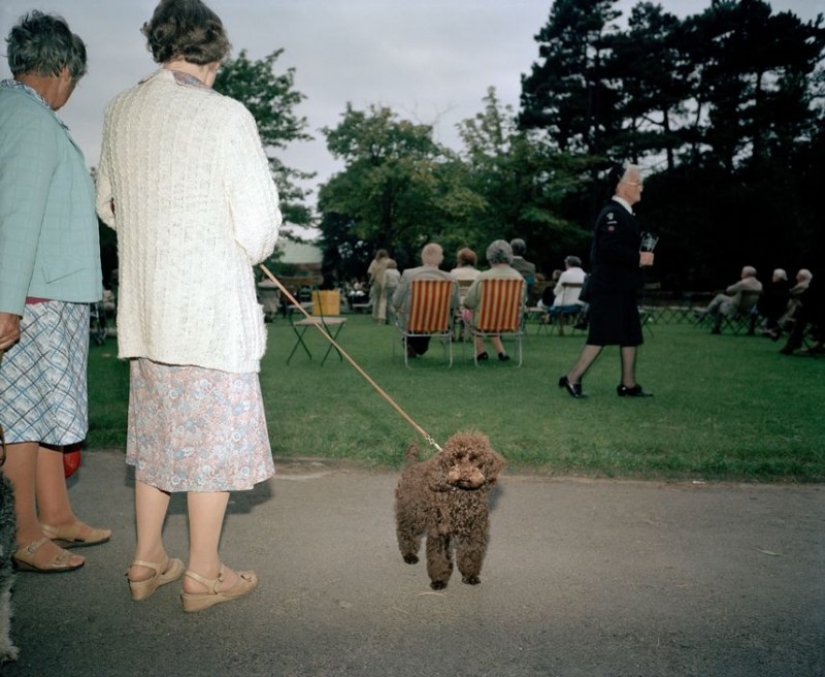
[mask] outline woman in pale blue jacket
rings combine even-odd
[[[39,572],[57,572],[78,569],[85,560],[63,548],[92,545],[108,541],[111,531],[85,525],[73,513],[66,488],[62,455],[64,446],[84,440],[88,428],[86,375],[89,339],[89,304],[101,299],[102,290],[97,222],[94,205],[94,188],[82,154],[55,113],[66,103],[86,68],[86,52],[83,43],[60,17],[31,11],[9,32],[7,54],[13,79],[0,82],[0,360],[0,422],[4,428],[7,447],[3,471],[14,486],[18,549],[11,558],[18,569]]]

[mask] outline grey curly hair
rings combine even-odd
[[[12,28],[6,40],[9,68],[14,76],[26,74],[45,76],[58,76],[66,66],[73,80],[78,81],[87,71],[87,55],[85,45],[81,38],[71,31],[65,19],[57,15],[33,11],[19,19],[19,23]]]
[[[487,260],[490,265],[501,264],[511,264],[513,260],[513,249],[509,243],[503,240],[494,240],[488,247],[486,251],[486,256]]]

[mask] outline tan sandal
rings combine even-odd
[[[132,599],[136,601],[142,601],[148,598],[161,586],[179,579],[184,574],[184,563],[178,558],[167,558],[165,563],[161,564],[140,560],[134,560],[129,568],[139,566],[154,570],[154,575],[148,579],[135,581],[128,579]]]
[[[13,566],[20,571],[43,573],[62,573],[76,570],[86,564],[84,559],[56,546],[57,553],[48,561],[39,565],[37,554],[45,544],[53,545],[49,538],[43,538],[18,549],[12,557]],[[44,559],[41,553],[40,561]]]
[[[65,548],[86,547],[101,544],[110,540],[112,530],[94,528],[78,520],[70,525],[57,527],[49,525],[41,524],[42,532],[60,547]]]
[[[238,580],[229,590],[220,590],[220,586],[224,580],[225,568],[222,564],[217,579],[207,579],[192,571],[186,571],[185,576],[205,586],[208,591],[204,593],[193,593],[181,592],[181,598],[184,612],[195,612],[204,610],[214,605],[239,599],[251,593],[258,586],[258,578],[254,571],[237,572]]]

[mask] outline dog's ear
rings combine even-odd
[[[428,461],[429,465],[427,476],[427,481],[429,486],[432,491],[446,491],[451,489],[452,485],[448,480],[448,474],[453,464],[454,460],[451,454],[441,451],[434,456]]]
[[[498,475],[506,464],[505,459],[492,449],[489,449],[484,452],[481,468],[486,479],[485,484],[490,485],[495,483]]]
[[[405,458],[407,462],[417,462],[420,458],[420,453],[417,444],[413,441],[408,447],[405,453]]]

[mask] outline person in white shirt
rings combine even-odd
[[[560,276],[553,290],[554,298],[553,304],[548,309],[548,314],[552,317],[559,315],[571,315],[576,314],[584,307],[584,302],[579,299],[581,287],[565,287],[566,284],[583,284],[587,273],[581,268],[581,259],[573,255],[566,257],[564,261],[566,269]]]

